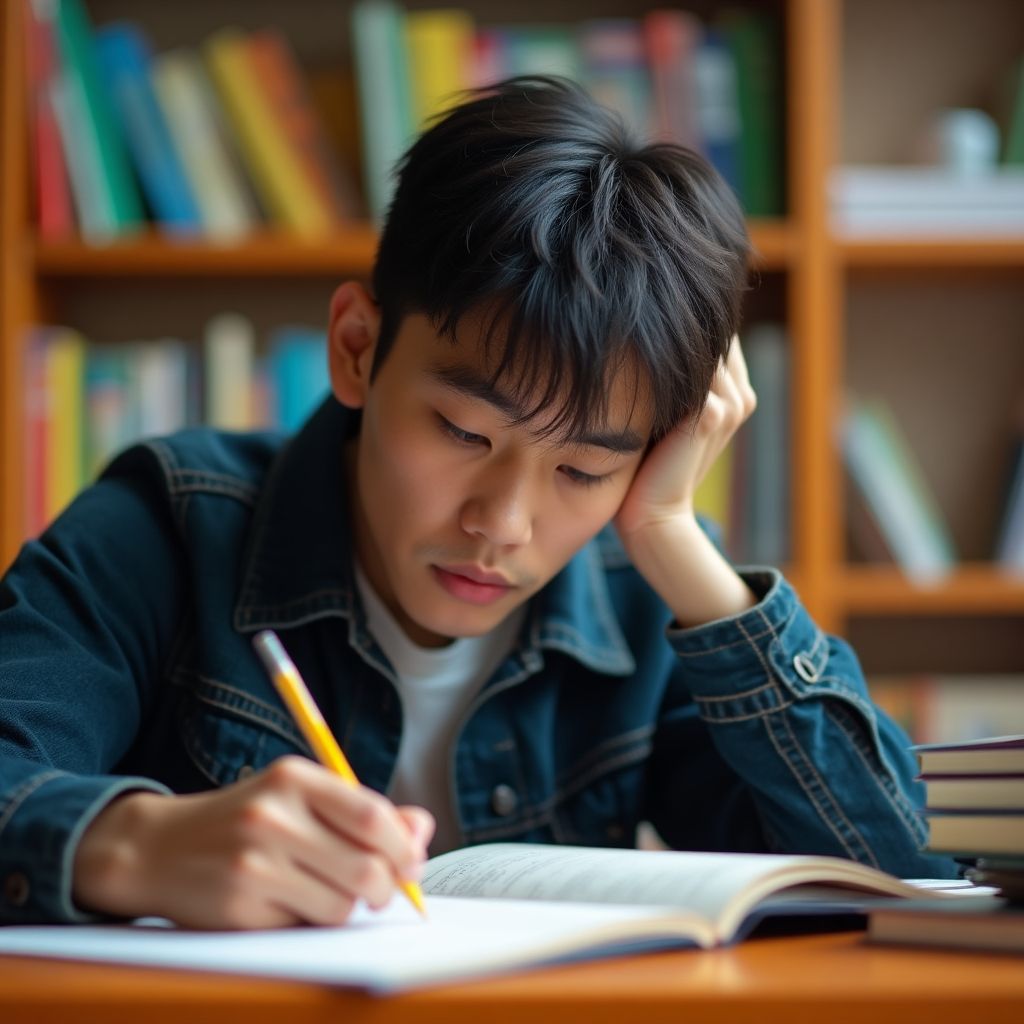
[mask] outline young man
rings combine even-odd
[[[27,544],[0,588],[0,919],[22,921],[158,914],[198,927],[260,927],[344,921],[357,898],[382,906],[431,851],[495,839],[628,846],[645,819],[675,848],[836,853],[907,875],[951,873],[952,863],[926,856],[905,736],[871,705],[856,658],[842,641],[824,636],[774,569],[733,570],[696,522],[692,494],[707,469],[754,405],[736,332],[749,252],[741,213],[728,189],[701,158],[670,146],[641,147],[579,90],[553,80],[516,80],[476,97],[433,126],[406,156],[374,272],[372,293],[353,281],[336,290],[329,315],[331,397],[293,440],[193,431],[130,449],[37,541]],[[277,629],[365,785],[351,790],[312,760],[250,647],[254,632]]]

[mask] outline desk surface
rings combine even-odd
[[[31,1020],[31,1024],[128,1024],[224,1024],[236,1020],[251,1024],[540,1024],[697,1024],[701,1022],[776,1024],[868,1022],[872,1024],[909,1024],[914,1021],[992,1024],[1024,1022],[1024,957],[1017,955],[929,951],[868,946],[861,932],[755,939],[733,948],[704,952],[693,950],[574,965],[383,998],[319,986],[203,974],[0,956],[0,1018],[7,1024]]]

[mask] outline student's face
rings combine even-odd
[[[631,373],[619,374],[612,382],[606,422],[581,441],[537,436],[545,418],[513,426],[501,392],[486,392],[487,366],[476,343],[478,322],[465,318],[456,344],[439,336],[424,316],[409,315],[372,382],[368,379],[376,337],[376,309],[359,286],[344,285],[332,303],[331,362],[334,393],[344,404],[363,409],[361,430],[350,464],[354,480],[355,549],[364,573],[411,639],[423,645],[439,645],[454,637],[484,634],[545,585],[616,513],[640,463],[649,436],[649,415],[637,398]]]

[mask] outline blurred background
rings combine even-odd
[[[705,153],[734,188],[747,213],[755,249],[742,338],[760,406],[701,490],[702,509],[721,524],[728,554],[740,564],[780,564],[822,626],[850,638],[862,656],[874,695],[921,741],[1024,731],[1024,6],[1015,0],[781,0],[657,6],[629,0],[480,0],[464,7],[329,0],[3,0],[0,74],[0,564],[5,566],[119,450],[135,438],[204,423],[231,429],[295,429],[326,392],[324,332],[329,296],[340,279],[368,277],[395,158],[459,90],[516,73],[553,72],[577,78],[646,137],[677,142]]]

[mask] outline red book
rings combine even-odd
[[[76,229],[64,153],[62,148],[53,101],[53,92],[60,70],[52,20],[45,12],[45,6],[31,1],[26,4],[28,90],[30,107],[31,145],[35,207],[40,236],[44,238],[56,238],[69,235]]]
[[[27,537],[36,537],[47,525],[47,475],[46,454],[48,445],[49,417],[49,397],[46,380],[46,357],[45,348],[48,331],[38,328],[31,331],[25,351],[24,430],[24,532]]]

